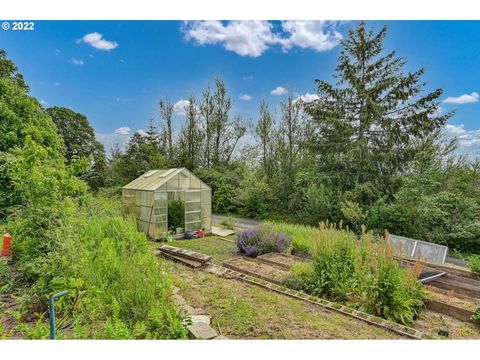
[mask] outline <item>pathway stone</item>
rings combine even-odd
[[[231,339],[227,337],[222,335],[220,335],[216,337],[211,340],[229,340]]]
[[[213,329],[208,325],[202,322],[198,322],[191,325],[190,324],[187,328],[189,336],[192,339],[201,339],[206,340],[216,338],[218,335],[214,329]]]
[[[195,314],[195,309],[192,307],[188,305],[185,304],[180,307],[181,309],[182,310],[190,316],[196,315]]]
[[[211,321],[211,319],[209,316],[205,315],[193,315],[191,318],[192,323],[197,323],[201,322],[206,324],[209,325],[210,325]]]
[[[181,306],[186,304],[186,303],[185,299],[181,296],[177,294],[173,296],[173,300],[176,306]]]

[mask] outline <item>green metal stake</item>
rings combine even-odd
[[[54,306],[55,300],[69,293],[68,292],[67,290],[49,296],[49,305],[50,325],[50,339],[54,340],[55,339],[56,339],[55,311]]]

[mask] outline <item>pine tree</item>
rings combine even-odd
[[[385,54],[383,44],[388,31],[386,27],[376,34],[373,30],[367,30],[365,22],[360,22],[355,30],[349,30],[347,38],[341,41],[341,51],[334,77],[337,81],[334,86],[322,80],[316,80],[318,100],[305,105],[305,111],[315,120],[316,128],[313,149],[320,155],[318,159],[321,169],[336,178],[335,182],[346,190],[369,183],[375,188],[381,188],[388,193],[392,193],[396,185],[392,183],[395,176],[407,172],[415,156],[432,138],[446,122],[452,113],[438,115],[439,105],[437,100],[443,92],[441,88],[425,94],[426,83],[421,80],[425,69],[404,73],[406,60],[396,56],[395,50]]]

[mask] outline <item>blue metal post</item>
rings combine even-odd
[[[49,298],[49,306],[50,326],[50,339],[54,340],[56,338],[55,311],[54,306],[55,300],[67,294],[69,292],[66,290],[56,294],[50,295]]]

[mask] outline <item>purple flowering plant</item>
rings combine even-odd
[[[246,256],[255,257],[266,253],[275,252],[282,252],[289,248],[291,244],[291,240],[290,236],[283,234],[274,232],[271,226],[267,225],[262,225],[264,226],[246,229],[238,236],[236,241],[237,247],[242,254],[243,252]]]

